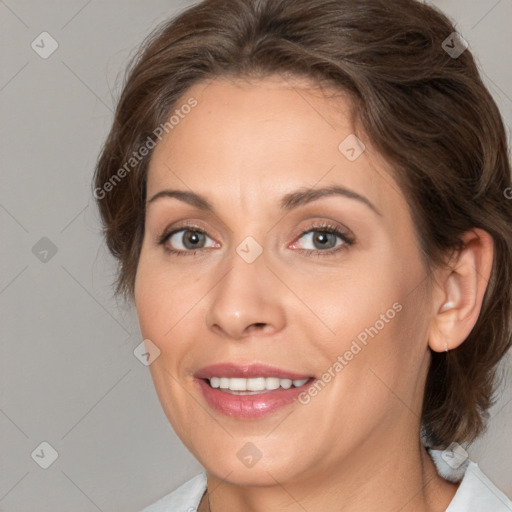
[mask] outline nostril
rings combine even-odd
[[[247,332],[251,332],[255,330],[258,331],[263,331],[263,333],[268,326],[268,324],[264,322],[258,322],[256,323],[250,324],[246,330]]]

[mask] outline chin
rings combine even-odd
[[[252,467],[249,468],[242,465],[227,461],[220,462],[217,460],[210,465],[205,462],[201,462],[209,474],[233,485],[241,486],[256,487],[276,486],[276,481],[282,484],[292,478],[296,478],[296,469],[292,472],[290,467],[286,466],[282,463],[274,463],[271,461],[264,464],[262,459]]]

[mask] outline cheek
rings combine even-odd
[[[399,265],[392,264],[393,257],[382,254],[377,261],[367,255],[357,254],[335,268],[308,273],[288,272],[287,284],[304,303],[300,305],[304,314],[309,317],[308,309],[318,318],[313,322],[309,322],[309,329],[315,329],[324,337],[329,335],[338,340],[349,340],[377,323],[377,328],[382,328],[381,316],[389,312],[385,320],[394,318],[396,311],[392,306],[401,300],[407,287],[407,279]]]
[[[359,259],[357,264],[348,266],[346,270],[340,269],[328,275],[304,278],[303,276],[294,283],[302,297],[307,297],[307,304],[321,321],[303,322],[304,329],[323,354],[324,363],[329,367],[341,356],[353,368],[350,372],[354,378],[367,377],[369,368],[377,370],[391,382],[397,383],[405,374],[403,370],[404,361],[408,361],[411,378],[414,379],[425,353],[427,328],[426,321],[418,312],[425,311],[426,302],[425,287],[425,272],[419,259],[400,260],[400,255],[391,252],[378,254],[378,258]]]
[[[193,311],[194,306],[198,301],[201,295],[201,285],[200,278],[182,270],[178,271],[172,267],[164,264],[156,257],[145,256],[143,252],[140,260],[135,283],[135,303],[141,330],[143,335],[153,340],[156,344],[172,336],[173,331],[178,328],[183,329],[187,324],[186,319]]]
[[[183,393],[183,383],[191,378],[186,372],[190,355],[190,340],[198,338],[192,335],[193,326],[197,323],[197,311],[193,306],[197,301],[194,297],[198,291],[193,287],[194,280],[188,280],[191,285],[187,286],[183,277],[179,279],[175,273],[163,266],[153,258],[147,257],[143,252],[140,259],[136,278],[134,298],[142,337],[150,340],[160,349],[160,354],[149,367],[157,395],[169,420],[178,434],[183,439],[187,437],[183,425],[192,424],[188,419],[188,395]]]
[[[374,286],[372,294],[367,295],[365,306],[359,309],[354,307],[354,315],[347,320],[347,337],[343,339],[346,349],[344,353],[345,359],[351,358],[350,367],[346,369],[353,387],[359,388],[364,396],[372,397],[371,402],[378,397],[382,404],[387,403],[391,407],[403,408],[402,402],[413,408],[422,393],[421,388],[428,362],[427,322],[421,312],[426,310],[426,297],[424,285],[417,286],[411,291],[411,276],[404,275],[402,279],[381,287],[384,283],[380,280],[378,289]]]

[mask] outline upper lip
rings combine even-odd
[[[312,377],[310,375],[300,374],[273,366],[261,364],[245,364],[219,363],[204,367],[194,374],[195,377],[201,379],[209,379],[213,377],[246,378],[265,377],[275,377],[283,379],[298,380]]]

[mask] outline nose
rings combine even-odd
[[[227,263],[229,268],[221,279],[208,295],[208,304],[205,318],[209,329],[218,335],[236,340],[257,336],[271,336],[282,330],[286,324],[285,306],[284,302],[283,291],[272,272],[268,269],[264,251],[254,262],[248,263],[234,251]]]

